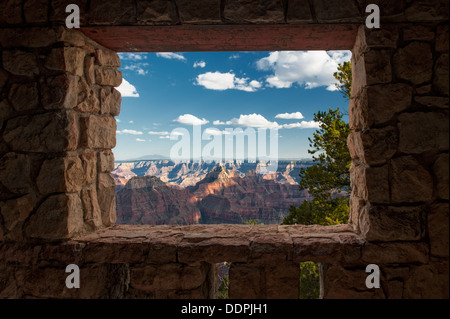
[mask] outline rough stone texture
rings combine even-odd
[[[146,0],[142,1],[137,1],[137,19],[139,24],[170,24],[178,22],[178,15],[174,1],[160,0]]]
[[[433,64],[431,45],[423,42],[414,42],[398,50],[393,59],[394,63],[396,76],[404,80],[409,81],[414,84],[422,84],[431,80]]]
[[[436,186],[437,194],[438,198],[442,199],[449,200],[449,153],[439,155],[433,166],[433,170],[436,182]]]
[[[430,112],[426,113],[420,112],[414,113],[404,113],[399,116],[399,122],[398,126],[399,130],[399,151],[408,154],[418,154],[432,150],[445,151],[449,149],[449,137],[448,112]]]
[[[15,52],[4,50],[3,53],[3,66],[5,70],[15,75],[20,75],[30,77],[36,76],[39,72],[38,64],[36,56],[30,52],[20,51]]]
[[[224,14],[224,19],[234,23],[256,23],[267,22],[284,23],[284,13],[283,2],[280,0],[228,0],[225,1]]]
[[[397,203],[403,203],[426,202],[431,200],[433,196],[433,178],[429,171],[425,168],[412,156],[406,156],[400,157],[392,161],[392,178],[391,183],[392,195],[392,202]]]

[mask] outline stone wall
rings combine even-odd
[[[64,28],[66,1],[0,0],[0,31],[0,296],[5,297],[33,297],[138,298],[213,297],[214,262],[232,261],[230,273],[230,296],[238,298],[296,298],[297,262],[310,260],[321,262],[322,298],[448,298],[449,241],[448,104],[448,0],[367,1],[361,0],[245,0],[163,1],[153,0],[79,1],[83,33]],[[353,95],[349,106],[351,133],[348,143],[353,162],[350,172],[352,187],[350,223],[342,228],[262,226],[257,233],[247,229],[177,228],[115,227],[114,182],[109,172],[113,169],[116,124],[114,118],[120,112],[120,94],[114,88],[121,83],[117,53],[98,44],[103,38],[113,40],[115,50],[132,50],[140,29],[168,32],[158,48],[216,49],[244,27],[261,34],[260,24],[268,30],[279,28],[263,43],[274,50],[289,47],[273,40],[282,31],[281,24],[287,28],[310,28],[298,37],[319,38],[314,44],[329,48],[352,49],[347,40],[352,37]],[[88,290],[65,292],[59,282],[65,277],[64,266],[78,262],[83,268]],[[224,36],[207,38],[214,46],[202,47],[195,32],[189,47],[172,33],[178,26],[185,30],[219,30]],[[381,8],[382,29],[368,29],[363,25],[366,3],[378,3]],[[365,265],[376,263],[381,269],[381,289],[368,290],[365,286]],[[260,47],[261,36],[234,41],[227,49],[240,45]],[[284,41],[300,50],[310,48],[291,33]],[[116,41],[111,28],[130,37]],[[346,39],[336,48],[329,36]]]
[[[449,134],[448,24],[440,25],[402,25],[390,24],[377,31],[361,27],[353,49],[352,64],[353,74],[352,97],[349,108],[351,133],[349,137],[348,144],[353,161],[350,171],[352,188],[351,205],[351,224],[368,241],[390,249],[386,250],[380,248],[379,260],[399,258],[397,248],[412,245],[426,252],[425,266],[409,266],[408,271],[390,268],[384,270],[384,275],[389,278],[395,272],[397,297],[414,298],[448,295],[448,262],[449,186],[448,182]],[[420,284],[421,279],[417,279],[413,273],[428,276],[427,280],[434,283],[425,289],[408,290],[408,288]],[[411,278],[406,280],[404,273]],[[337,288],[333,283],[332,290]]]
[[[114,117],[120,113],[121,94],[113,88],[121,83],[120,62],[117,54],[95,43],[76,31],[71,31],[61,27],[53,28],[7,29],[1,30],[0,101],[0,240],[51,239],[63,239],[113,225],[115,221],[115,184],[109,172],[113,169],[114,159],[111,149],[115,146],[116,123]]]

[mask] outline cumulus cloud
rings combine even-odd
[[[145,140],[144,139],[136,138],[136,141],[141,142],[145,142]]]
[[[168,135],[164,136],[161,136],[158,138],[163,139],[168,139],[171,137]]]
[[[134,130],[124,129],[123,130],[119,130],[115,132],[118,134],[123,134],[138,135],[142,135],[143,133],[144,132]]]
[[[312,128],[320,128],[320,122],[310,121],[303,121],[299,122],[290,124],[286,124],[282,125],[282,128],[292,129],[293,128],[307,129]]]
[[[183,114],[185,115],[181,115],[173,121],[181,124],[190,125],[203,125],[209,123],[209,121],[203,118],[204,119],[200,119],[195,116],[191,114]]]
[[[196,79],[196,84],[205,87],[206,89],[224,91],[222,90],[235,89],[250,92],[254,92],[258,89],[262,87],[262,83],[258,81],[254,80],[249,81],[249,78],[241,78],[237,77],[234,73],[229,72],[223,73],[217,71],[215,72],[208,72],[198,75]]]
[[[157,55],[155,56],[167,59],[173,59],[183,61],[187,60],[186,59],[182,54],[170,52],[160,52],[155,54]]]
[[[295,112],[293,113],[288,113],[278,114],[274,117],[276,118],[285,119],[302,119],[305,117],[299,112]]]
[[[277,122],[273,122],[269,121],[263,116],[260,114],[252,113],[254,114],[243,115],[242,113],[239,118],[234,118],[229,121],[226,122],[226,124],[230,125],[245,126],[243,127],[265,128],[269,129],[274,128],[280,128],[280,126]]]
[[[215,120],[214,122],[213,120],[213,125],[226,125],[226,123],[219,120]]]
[[[323,86],[328,90],[332,91],[336,90],[335,84],[336,82],[332,74],[337,71],[338,64],[350,60],[351,56],[351,51],[304,51],[300,52],[296,51],[276,51],[268,54],[270,55],[257,61],[256,65],[259,70],[270,71],[273,73],[266,78],[267,86],[278,88],[289,88],[296,83],[306,89],[310,89]]]
[[[118,88],[117,86],[117,90],[121,93],[122,97],[135,97],[135,98],[139,97],[139,93],[137,92],[136,88],[125,79],[123,78],[121,85]]]
[[[196,61],[193,65],[194,69],[195,68],[199,67],[202,68],[206,67],[206,62],[204,61]]]

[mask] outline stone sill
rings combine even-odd
[[[90,263],[143,263],[162,264],[176,262],[189,264],[199,262],[217,263],[225,262],[259,263],[263,264],[290,261],[296,262],[309,261],[332,263],[356,263],[361,256],[361,249],[366,243],[360,236],[354,233],[353,228],[349,225],[322,226],[314,225],[310,226],[298,225],[289,226],[275,225],[241,225],[221,224],[219,225],[163,226],[141,226],[121,225],[102,230],[92,234],[77,238],[63,244],[67,248],[72,247],[71,251],[78,250],[82,256],[82,261]]]

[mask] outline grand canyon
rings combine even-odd
[[[290,205],[299,206],[303,201],[312,199],[308,192],[299,190],[298,184],[300,168],[309,166],[313,163],[309,161],[280,161],[276,172],[269,174],[258,174],[257,172],[262,163],[233,162],[221,163],[196,163],[192,162],[176,163],[166,160],[120,162],[115,164],[115,168],[112,173],[116,182],[117,193],[116,200],[117,224],[150,224],[154,225],[167,224],[177,225],[202,224],[216,224],[220,223],[241,224],[251,221],[266,224],[279,224],[289,212]]]

